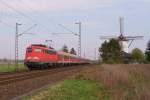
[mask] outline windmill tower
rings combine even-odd
[[[131,46],[134,40],[141,39],[144,37],[142,36],[125,36],[124,33],[124,18],[122,17],[119,18],[120,30],[120,35],[118,36],[101,36],[100,39],[108,40],[112,39],[116,39],[120,41],[119,42],[121,46],[123,52],[128,53],[130,52],[128,51],[130,46]]]

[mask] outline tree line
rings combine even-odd
[[[68,53],[75,55],[77,55],[77,54],[74,48],[71,48],[69,52],[69,50],[67,46],[65,44],[62,48],[62,51]]]
[[[100,55],[101,58],[103,63],[110,63],[108,64],[117,63],[150,63],[150,41],[148,42],[147,47],[145,52],[143,52],[138,48],[134,48],[130,54],[128,53],[123,52],[121,46],[119,42],[119,40],[113,39],[112,39],[108,42],[105,41],[101,46],[99,49]]]

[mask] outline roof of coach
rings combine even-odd
[[[76,57],[77,58],[79,56],[75,55],[61,51],[58,51],[58,54],[61,55],[67,56]]]

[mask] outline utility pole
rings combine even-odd
[[[97,60],[97,49],[95,47],[94,51],[95,61]]]
[[[74,23],[79,25],[79,32],[78,37],[79,35],[79,40],[78,53],[79,57],[83,56],[82,55],[82,51],[81,42],[81,25],[82,23],[81,22],[76,22],[78,23]]]
[[[18,48],[19,37],[23,35],[24,34],[33,34],[31,33],[25,33],[30,30],[37,25],[35,24],[22,33],[19,34],[18,30],[18,26],[23,24],[16,23],[16,28],[15,41],[15,65],[18,70],[18,61],[19,55],[18,54],[18,50],[19,46]]]
[[[79,32],[77,33],[75,33],[69,30],[71,33],[51,33],[54,34],[72,34],[76,36],[78,36],[79,40],[78,41],[78,56],[81,57],[82,55],[82,50],[80,49],[82,49],[81,45],[82,47],[81,42],[82,42],[81,39],[81,25],[82,23],[81,22],[76,22],[78,23],[74,23],[79,25]],[[63,25],[63,27],[64,27],[64,26]],[[68,30],[68,29],[67,28],[67,30]]]
[[[18,67],[18,36],[19,38],[18,33],[18,26],[22,24],[16,23],[16,28],[15,41],[15,65],[17,69]]]

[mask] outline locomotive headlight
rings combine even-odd
[[[33,59],[31,57],[27,57],[27,60]]]
[[[33,57],[34,60],[39,60],[39,58],[37,57]]]

